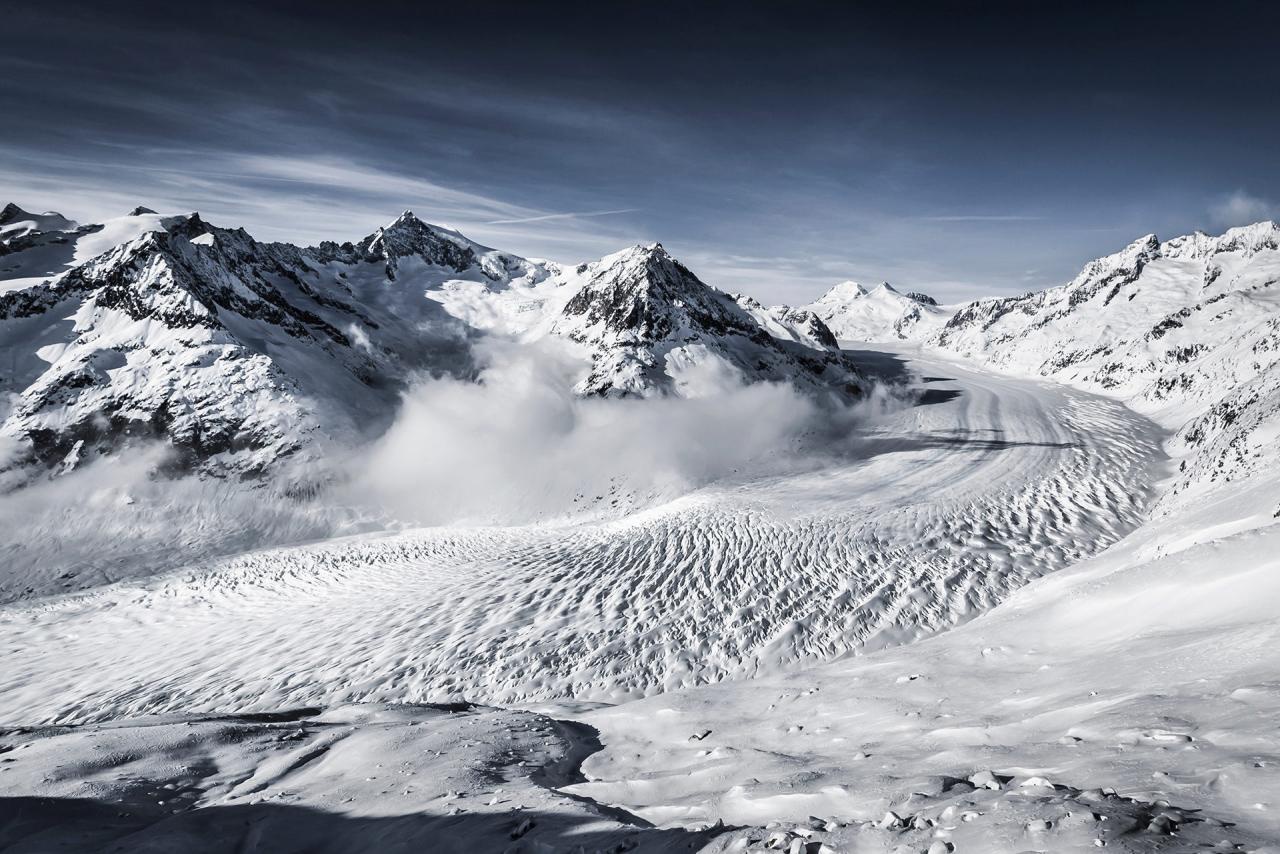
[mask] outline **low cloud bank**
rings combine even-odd
[[[701,391],[699,397],[615,400],[577,397],[570,391],[581,364],[550,349],[493,347],[485,355],[487,366],[477,383],[438,378],[421,381],[408,393],[396,424],[354,465],[349,486],[357,501],[370,501],[400,519],[419,524],[518,524],[584,515],[611,515],[670,499],[724,478],[775,473],[815,464],[822,457],[850,452],[849,438],[859,423],[903,402],[882,387],[856,406],[823,407],[786,385],[744,385],[708,364],[702,377],[689,378]]]

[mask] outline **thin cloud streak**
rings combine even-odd
[[[960,215],[925,216],[915,218],[923,221],[940,222],[1006,222],[1039,221],[1045,220],[1043,216],[1014,214],[1010,215],[971,215],[964,214]]]
[[[564,219],[573,219],[590,218],[637,212],[637,208],[598,211],[576,212],[557,213],[525,217],[521,218],[492,220],[487,222],[487,225],[513,224]]]

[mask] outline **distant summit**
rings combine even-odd
[[[833,286],[828,292],[807,307],[825,322],[839,340],[864,341],[915,340],[941,326],[949,315],[949,311],[940,307],[933,298],[918,292],[902,294],[886,281],[870,289],[855,282],[847,281]]]
[[[705,370],[737,377],[740,382],[787,382],[805,391],[855,398],[865,390],[860,375],[845,357],[827,345],[834,340],[822,324],[810,334],[780,335],[776,319],[751,310],[730,296],[705,284],[658,243],[634,246],[604,258],[579,273],[586,281],[566,304],[552,331],[591,349],[593,368],[577,389],[583,394],[616,397],[690,393],[691,377]]]
[[[15,238],[42,233],[71,231],[78,227],[76,223],[56,212],[34,213],[25,210],[11,201],[0,210],[0,240],[11,240]]]

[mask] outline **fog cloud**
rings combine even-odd
[[[813,464],[813,456],[841,451],[841,440],[874,411],[899,404],[881,390],[861,405],[831,411],[783,384],[744,385],[709,366],[706,376],[685,380],[699,389],[699,397],[619,400],[577,397],[571,387],[582,366],[551,350],[491,348],[479,384],[441,378],[424,380],[407,393],[399,420],[361,461],[350,488],[399,518],[423,524],[516,524],[575,516],[613,515],[673,498],[723,478],[748,476]]]

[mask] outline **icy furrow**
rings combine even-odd
[[[221,711],[365,701],[423,701],[453,698],[505,703],[569,697],[613,701],[824,660],[858,649],[905,642],[973,617],[1030,580],[1100,551],[1140,522],[1162,460],[1157,429],[1115,402],[1060,387],[999,377],[946,363],[915,362],[941,400],[891,415],[860,439],[857,457],[800,474],[719,484],[665,506],[611,523],[567,527],[432,529],[246,555],[206,569],[0,611],[0,643],[11,653],[0,683],[0,719],[10,721],[80,721],[164,711]]]

